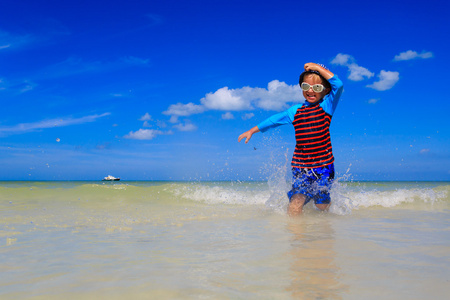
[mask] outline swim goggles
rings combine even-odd
[[[315,84],[311,86],[311,85],[305,82],[302,82],[301,85],[301,89],[304,91],[309,91],[309,90],[312,86],[313,91],[318,93],[322,92],[325,88],[322,84]]]

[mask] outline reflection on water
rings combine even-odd
[[[296,220],[292,220],[287,226],[288,231],[292,233],[292,247],[289,254],[292,261],[290,269],[291,277],[291,283],[288,290],[295,299],[342,299],[342,293],[349,288],[339,281],[340,268],[336,265],[335,260],[336,254],[333,248],[335,237],[334,231],[326,217],[320,216],[305,216]]]

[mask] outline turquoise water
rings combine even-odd
[[[332,205],[328,213],[318,212],[309,203],[300,219],[286,216],[287,201],[285,194],[290,185],[282,181],[263,182],[0,182],[0,299],[124,299],[322,299],[446,299],[449,293],[450,251],[450,182],[337,182],[332,191]]]

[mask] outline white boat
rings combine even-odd
[[[107,175],[109,176],[103,178],[102,181],[119,181],[120,179],[121,178],[116,178],[110,175]]]

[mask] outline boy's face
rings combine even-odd
[[[328,93],[330,89],[326,88],[321,92],[320,93],[314,92],[312,88],[311,88],[307,91],[302,91],[305,98],[309,103],[313,104],[319,101]],[[323,84],[321,78],[317,76],[306,75],[303,80],[303,82],[305,82],[312,86],[312,85],[317,84]]]

